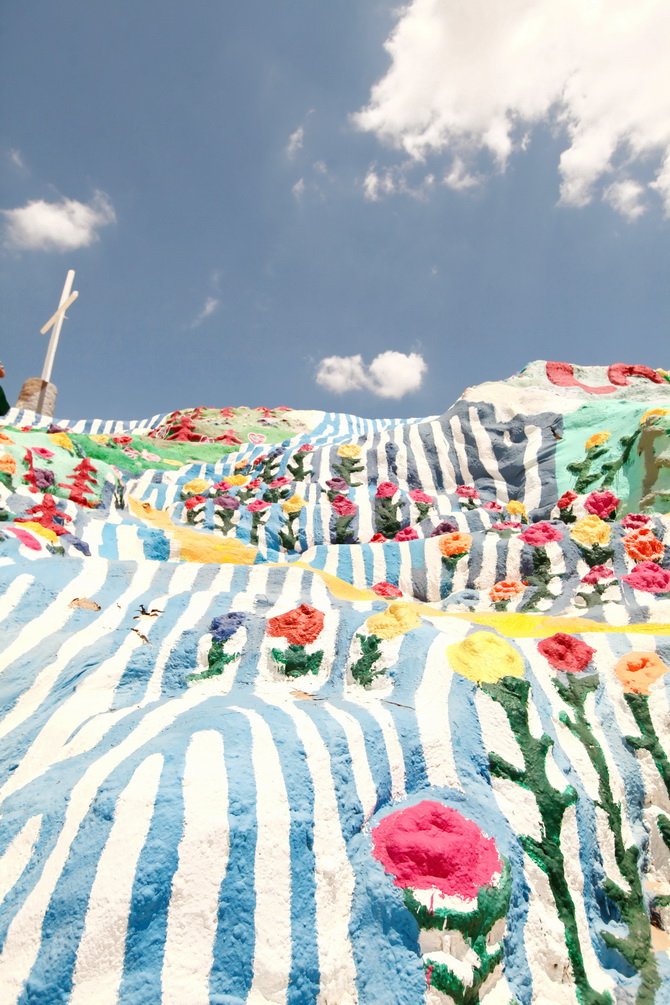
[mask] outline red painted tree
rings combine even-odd
[[[92,475],[98,471],[93,465],[88,457],[84,457],[80,463],[75,467],[73,475],[67,476],[69,479],[73,479],[71,485],[63,483],[58,483],[60,487],[68,489],[70,492],[69,499],[80,505],[92,508],[98,505],[97,500],[90,500],[85,498],[86,495],[90,495],[94,493],[93,485],[97,485],[97,479]]]
[[[34,522],[53,532],[59,536],[71,533],[70,529],[65,527],[63,523],[72,521],[72,517],[57,508],[56,501],[51,494],[45,493],[41,502],[28,509],[25,516],[15,518],[15,523],[28,522]],[[54,518],[58,516],[58,521]]]

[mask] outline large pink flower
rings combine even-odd
[[[518,536],[524,542],[535,547],[540,547],[552,542],[561,541],[563,536],[560,530],[550,523],[543,521],[531,525],[522,533]]]
[[[473,486],[458,485],[455,490],[457,495],[460,498],[471,499],[475,500],[479,499],[479,494],[476,488]]]
[[[372,832],[374,856],[394,878],[394,884],[399,887],[420,890],[436,890],[447,896],[455,896],[465,900],[475,899],[482,887],[492,884],[502,870],[502,864],[493,839],[486,837],[477,825],[456,810],[435,801],[425,800],[414,806],[390,814],[382,819]]]
[[[615,494],[610,491],[599,492],[593,491],[587,498],[584,504],[586,510],[602,519],[606,519],[615,512],[621,500]]]
[[[376,493],[377,498],[391,498],[398,490],[398,486],[390,482],[383,482],[378,485]]]
[[[407,527],[400,530],[395,536],[394,540],[398,542],[408,541],[418,539],[418,534],[415,528]]]
[[[602,580],[613,579],[615,576],[613,569],[605,565],[596,565],[590,569],[588,573],[581,579],[581,582],[591,585],[595,585]]]
[[[629,574],[622,577],[623,581],[636,590],[652,593],[661,593],[670,592],[670,573],[653,561],[643,561],[634,566]]]
[[[417,489],[409,492],[408,495],[411,500],[416,503],[422,503],[425,505],[432,505],[434,502],[434,498],[421,490]]]
[[[621,522],[623,527],[629,530],[636,530],[641,528],[650,523],[651,517],[645,514],[638,514],[632,513],[626,515]]]
[[[557,633],[551,637],[541,640],[537,645],[538,650],[555,669],[572,673],[584,671],[591,661],[595,651],[592,647],[571,635],[564,633]]]
[[[354,503],[346,497],[340,494],[338,494],[333,500],[332,505],[333,509],[337,515],[341,517],[346,516],[351,516],[355,514],[357,510],[355,503]]]

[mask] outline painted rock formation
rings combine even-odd
[[[382,421],[280,408],[195,408],[137,423],[53,420],[13,409],[0,432],[0,671],[0,1002],[27,1005],[237,1005],[596,1004],[670,1001],[670,383],[666,371],[625,365],[585,368],[538,361],[508,380],[471,388],[441,417]]]

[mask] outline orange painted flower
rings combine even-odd
[[[633,651],[621,657],[614,666],[614,673],[619,680],[625,692],[630,693],[649,694],[649,686],[670,670],[655,652],[649,652]]]
[[[6,453],[0,457],[0,472],[12,475],[16,473],[16,462],[12,456]]]
[[[11,445],[16,442],[12,439],[6,434],[0,430],[0,444]]]
[[[663,556],[664,546],[658,539],[650,527],[642,527],[624,536],[623,541],[626,552],[635,562],[648,561],[657,561]]]
[[[512,599],[525,591],[528,584],[526,582],[514,580],[503,580],[496,583],[489,592],[489,596],[493,602],[499,602]]]
[[[585,441],[585,448],[587,451],[591,449],[602,445],[609,439],[611,435],[609,431],[603,431],[594,434]]]
[[[466,554],[470,550],[472,543],[472,538],[469,534],[458,532],[453,532],[441,536],[438,541],[438,547],[443,557],[448,558]]]

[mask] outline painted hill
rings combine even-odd
[[[444,415],[408,420],[378,420],[281,408],[192,408],[139,422],[51,419],[12,409],[0,431],[0,578],[3,651],[0,657],[0,1001],[25,1005],[123,1003],[127,1005],[368,1005],[655,1002],[670,1001],[670,672],[670,380],[666,371],[624,364],[590,368],[540,361],[507,380],[469,389]]]

